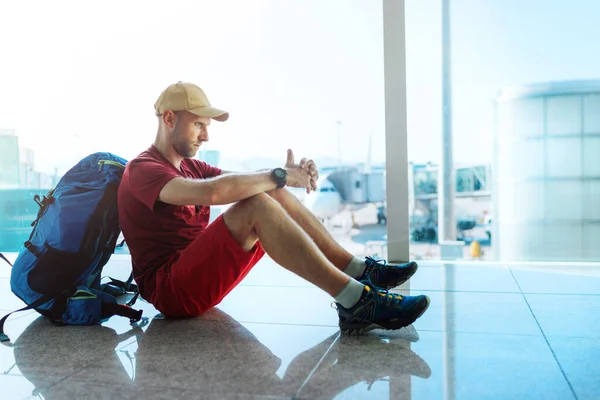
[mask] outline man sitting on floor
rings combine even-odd
[[[341,247],[319,221],[284,187],[305,188],[309,192],[316,189],[318,171],[314,161],[303,159],[296,165],[292,152],[288,149],[287,162],[283,168],[247,173],[237,173],[220,170],[194,158],[201,144],[209,139],[208,130],[211,120],[226,121],[229,113],[212,107],[203,91],[196,85],[180,82],[166,88],[156,102],[155,107],[159,127],[154,144],[128,163],[119,190],[119,222],[131,253],[134,276],[142,296],[168,317],[195,317],[216,305],[242,280],[266,252],[275,262],[317,286],[335,298],[341,332],[360,333],[376,328],[398,329],[412,323],[425,312],[429,304],[428,296],[402,296],[386,291],[407,281],[417,270],[416,262],[397,265],[371,259],[360,260]],[[209,225],[210,206],[236,203]]]

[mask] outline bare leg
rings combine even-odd
[[[307,234],[286,212],[278,202],[265,194],[260,194],[239,202],[226,211],[223,217],[226,225],[233,237],[245,251],[250,251],[259,239],[268,255],[276,262],[287,269],[319,287],[332,296],[336,296],[348,283],[350,278],[331,263],[319,249]]]
[[[288,191],[283,189],[266,192],[272,197],[280,203],[287,212],[302,228],[313,240],[326,257],[339,269],[342,270],[348,265],[353,255],[345,250],[332,236],[321,222],[293,195]]]

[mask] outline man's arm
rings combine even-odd
[[[240,173],[221,170],[219,175],[206,179],[189,179],[178,177],[170,180],[162,188],[157,199],[161,202],[176,205],[203,205],[207,206],[228,204],[242,200],[264,192],[276,189],[277,185],[272,178],[270,168],[250,173]],[[307,193],[316,189],[316,181],[318,177],[318,172],[312,160],[302,159],[299,164],[295,164],[292,150],[288,150],[288,155],[285,168],[288,173],[287,186],[298,188],[306,188]]]
[[[219,176],[207,179],[196,179],[176,178],[169,181],[162,189],[159,194],[158,200],[168,204],[179,205],[197,205],[199,204],[208,206],[228,204],[248,198],[263,192],[275,189],[277,185],[271,177],[271,172],[244,173],[222,172]]]
[[[220,176],[221,175],[236,173],[238,173],[240,172],[230,171],[221,170]],[[257,172],[265,172],[269,171],[269,172],[273,169],[261,169],[253,172],[259,173]]]
[[[229,204],[245,199],[264,192],[276,189],[277,185],[271,175],[271,169],[259,172],[249,173],[228,173],[207,179],[189,179],[178,177],[171,180],[163,186],[157,199],[162,202],[175,205],[203,205],[207,206]],[[297,167],[292,168],[286,168],[287,174],[287,186],[310,190],[311,184],[311,175],[307,170]]]

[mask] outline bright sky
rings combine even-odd
[[[298,156],[337,156],[337,120],[342,120],[342,159],[365,162],[368,134],[373,134],[373,161],[382,163],[385,157],[382,12],[381,1],[367,0],[114,1],[22,1],[1,0],[0,29],[3,55],[0,65],[0,128],[15,128],[22,146],[34,148],[39,169],[67,168],[84,155],[96,151],[111,151],[130,159],[151,144],[157,128],[152,105],[164,87],[181,79],[203,86],[213,105],[231,111],[230,121],[214,124],[209,149],[221,150],[222,157],[242,159],[257,156],[284,157],[287,146],[293,148]],[[490,162],[493,126],[493,97],[503,86],[550,80],[597,78],[600,74],[600,53],[595,50],[595,38],[600,37],[600,24],[596,24],[600,3],[593,0],[550,1],[546,0],[452,0],[455,162]],[[406,0],[409,128],[409,159],[419,162],[439,160],[441,127],[440,0]]]
[[[494,98],[502,87],[517,86],[538,82],[600,78],[600,55],[598,51],[600,1],[595,0],[451,0],[454,152],[455,163],[490,162],[492,155],[494,120]],[[441,0],[406,0],[409,138],[409,159],[420,161],[433,157],[434,161],[439,160],[441,123],[441,49],[440,45],[441,19]]]

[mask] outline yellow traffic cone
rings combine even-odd
[[[471,243],[470,248],[470,252],[472,257],[475,258],[480,258],[482,254],[481,253],[481,246],[479,241],[475,240]]]

